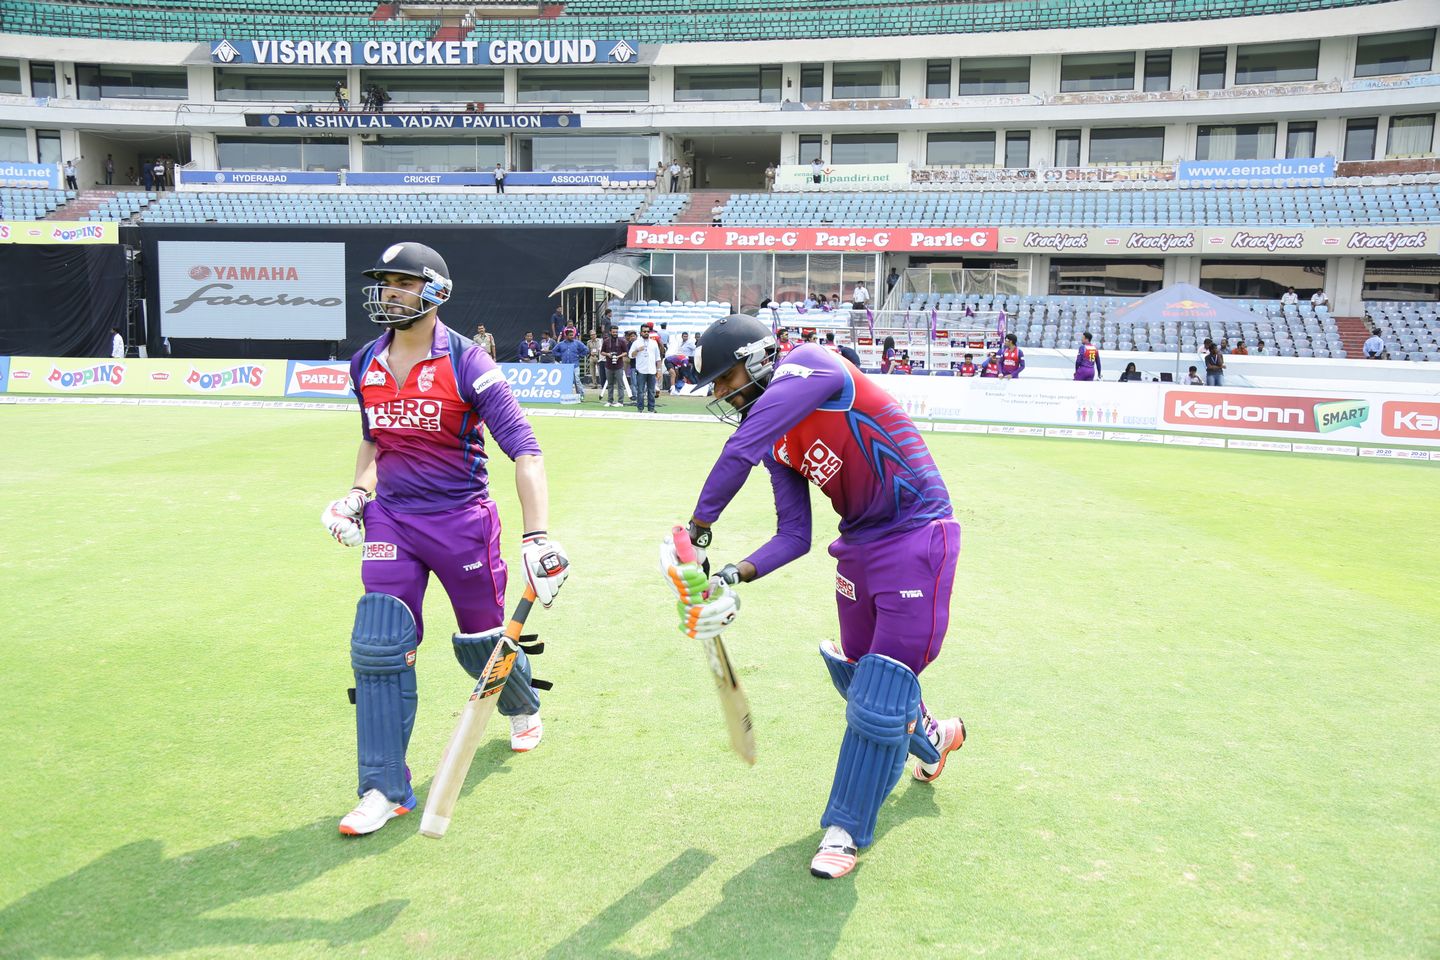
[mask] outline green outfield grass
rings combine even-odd
[[[933,786],[903,780],[882,811],[879,838],[849,879],[823,883],[808,875],[844,715],[814,647],[836,633],[828,511],[810,556],[743,591],[744,609],[728,639],[752,700],[761,759],[749,769],[730,753],[699,646],[675,633],[655,547],[671,521],[685,519],[726,428],[690,422],[535,419],[549,464],[553,534],[567,546],[575,569],[555,606],[530,620],[549,646],[536,671],[556,684],[545,698],[546,741],[532,755],[511,755],[502,722],[491,725],[446,840],[419,838],[416,813],[367,838],[341,839],[335,824],[355,799],[348,637],[358,588],[358,553],[337,547],[318,523],[322,506],[348,488],[358,426],[353,413],[244,409],[0,406],[0,593],[5,609],[0,726],[10,802],[0,830],[0,957],[273,956],[640,958],[826,957],[1415,958],[1440,956],[1440,563],[1434,543],[1440,475],[1432,465],[1155,446],[941,434],[931,440],[966,530],[949,640],[922,682],[933,709],[965,716],[971,739]],[[453,614],[433,583],[419,665],[421,705],[410,758],[421,799],[470,683],[448,650]],[[734,560],[773,529],[768,483],[757,475],[716,528],[715,559]],[[509,463],[491,461],[513,562],[519,530]]]

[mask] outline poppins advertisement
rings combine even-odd
[[[0,243],[45,245],[118,244],[118,224],[111,222],[57,221],[0,221]]]
[[[1371,444],[1390,443],[1440,448],[1440,401],[1433,397],[1337,392],[1262,391],[1177,386],[1155,383],[1082,382],[1044,379],[963,378],[948,376],[882,376],[879,382],[915,418],[932,420],[1125,430],[1130,429],[1259,437],[1329,443]]]
[[[280,397],[283,393],[285,366],[284,360],[168,359],[125,359],[13,357],[9,359],[9,392],[19,394],[92,394],[162,396]]]

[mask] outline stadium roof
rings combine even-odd
[[[619,297],[624,297],[647,272],[643,266],[643,257],[635,254],[611,253],[573,271],[552,291],[551,297],[565,290],[584,288],[599,288]]]

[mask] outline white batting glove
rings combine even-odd
[[[362,521],[364,506],[368,499],[368,491],[356,486],[350,490],[346,496],[329,504],[322,514],[322,523],[336,541],[347,547],[359,546],[364,540]]]
[[[538,600],[546,608],[550,607],[556,595],[568,576],[569,563],[563,547],[557,542],[549,541],[546,530],[525,533],[522,543],[521,557],[528,584],[534,591]]]
[[[735,620],[740,608],[739,594],[729,585],[721,581],[712,581],[710,588],[702,602],[688,605],[681,604],[681,631],[692,638],[703,640],[713,639]]]

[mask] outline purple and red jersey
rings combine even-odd
[[[1075,365],[1074,380],[1091,380],[1098,379],[1100,375],[1100,360],[1099,349],[1092,343],[1082,343],[1078,350]]]
[[[491,357],[472,342],[437,322],[430,356],[416,363],[401,384],[388,367],[388,349],[394,334],[389,330],[354,354],[350,367],[351,382],[362,412],[362,436],[377,446],[377,495],[391,512],[417,514],[442,512],[488,497],[488,479],[482,429],[488,429],[508,458],[541,454],[541,449],[503,373]]]
[[[777,533],[748,558],[761,577],[807,552],[811,541],[811,514],[807,481],[821,488],[840,517],[840,539],[853,544],[867,543],[953,515],[948,492],[926,445],[909,417],[892,398],[848,361],[815,344],[801,344],[777,362],[771,382],[725,445],[703,487],[693,515],[702,523],[713,523],[741,488],[753,466],[763,461],[770,475],[777,511]]]

